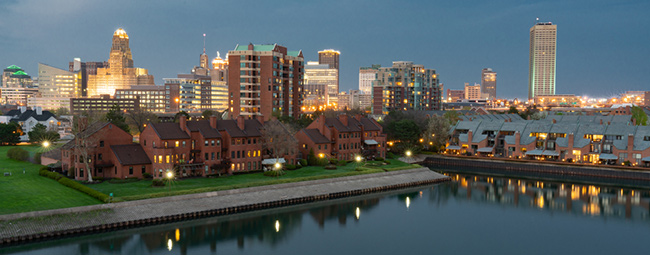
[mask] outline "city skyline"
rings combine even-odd
[[[412,61],[436,69],[445,88],[461,89],[465,82],[480,82],[479,70],[488,66],[499,73],[498,97],[526,99],[528,78],[528,30],[537,20],[550,21],[563,27],[558,35],[557,68],[557,94],[575,94],[593,96],[608,96],[628,90],[643,90],[644,71],[650,64],[650,50],[642,43],[650,38],[647,33],[639,33],[650,20],[644,13],[650,8],[650,3],[635,1],[620,3],[616,1],[574,1],[567,3],[560,1],[526,4],[511,1],[488,3],[477,1],[464,3],[369,1],[346,2],[342,1],[274,4],[263,2],[251,5],[250,19],[240,22],[226,22],[237,19],[237,15],[220,10],[237,9],[240,3],[193,1],[189,3],[162,3],[154,6],[149,2],[128,3],[124,1],[108,2],[71,0],[54,2],[30,1],[12,1],[0,3],[0,23],[3,27],[0,42],[4,50],[1,58],[2,66],[18,65],[31,74],[36,74],[39,62],[64,69],[67,63],[77,56],[83,61],[107,61],[110,33],[122,26],[131,38],[131,47],[137,66],[148,69],[158,85],[163,85],[162,78],[184,72],[196,63],[196,57],[203,52],[203,33],[207,35],[207,54],[211,60],[220,52],[232,51],[237,43],[277,43],[305,53],[305,61],[318,61],[318,50],[331,48],[341,52],[340,91],[358,88],[358,68],[375,64],[388,66],[394,61]],[[285,22],[294,32],[276,33],[272,25],[261,21],[287,9],[299,14],[295,17],[278,17],[278,22]],[[366,9],[380,15],[351,15]],[[169,19],[158,13],[172,13],[184,19]],[[392,13],[399,19],[374,19]],[[391,30],[396,34],[385,38],[384,33]],[[606,69],[608,76],[600,75]]]

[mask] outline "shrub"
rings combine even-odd
[[[297,169],[296,165],[289,164],[285,164],[285,168],[288,170],[295,170]]]
[[[376,157],[375,160],[378,161],[384,161],[384,158],[380,157]]]
[[[385,160],[384,163],[388,165],[392,163],[391,162],[387,160]]]
[[[146,179],[152,179],[153,177],[151,174],[147,173],[143,173],[143,178]]]
[[[387,154],[386,152],[386,157],[392,159],[396,158],[395,157],[395,156],[392,152],[388,152]]]
[[[299,162],[301,166],[308,166],[308,161],[305,159],[300,159]]]
[[[105,203],[109,201],[110,197],[107,195],[98,191],[83,185],[73,180],[63,177],[62,177],[57,181],[60,183],[68,187],[75,189],[101,201]]]
[[[52,179],[57,181],[62,178],[64,177],[64,176],[58,173],[54,172],[48,170],[47,167],[42,167],[39,171],[39,175]]]
[[[340,160],[338,160],[334,158],[333,158],[329,160],[329,163],[335,165],[337,165],[339,161]]]
[[[140,180],[136,177],[130,177],[128,178],[122,179],[114,178],[109,180],[109,183],[116,184],[127,183],[136,182]]]
[[[272,177],[277,177],[281,176],[285,174],[282,170],[273,170],[271,171],[266,171],[262,174],[265,176]]]
[[[341,160],[335,165],[339,166],[343,166],[347,165],[348,162],[344,160]]]
[[[165,186],[165,183],[163,179],[153,179],[152,182],[152,186],[155,187],[161,187]]]
[[[330,164],[326,166],[325,165],[324,169],[329,170],[333,170],[337,169],[337,166],[333,164]]]
[[[29,157],[29,152],[23,149],[18,147],[16,147],[9,149],[7,152],[7,157],[11,159],[22,161],[26,161]]]
[[[40,153],[35,153],[34,157],[33,158],[34,163],[37,164],[41,164],[41,159],[42,153],[38,152]]]

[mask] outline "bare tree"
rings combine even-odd
[[[74,145],[73,152],[75,156],[75,161],[80,160],[84,163],[88,176],[88,181],[92,182],[91,159],[93,150],[96,146],[97,140],[92,138],[92,134],[90,129],[88,128],[94,125],[100,125],[96,122],[102,121],[103,116],[97,112],[87,111],[82,113],[73,119],[72,133],[74,134]]]
[[[451,125],[449,124],[449,120],[445,117],[435,115],[428,119],[427,127],[423,135],[425,145],[430,147],[437,151],[443,146],[445,145],[449,137],[449,133],[451,129]]]
[[[126,122],[131,126],[136,128],[131,130],[137,130],[140,134],[144,129],[146,124],[150,122],[153,123],[158,123],[158,116],[153,113],[146,111],[141,108],[135,110],[131,110],[127,111],[126,116]]]
[[[264,123],[264,128],[262,131],[263,148],[266,154],[274,158],[278,158],[295,153],[295,151],[298,145],[298,141],[294,136],[295,132],[288,127],[277,120],[273,120]]]

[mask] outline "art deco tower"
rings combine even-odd
[[[556,67],[556,39],[557,25],[554,25],[550,22],[540,22],[530,28],[530,44],[529,77],[529,100],[539,95],[555,95]]]
[[[98,96],[104,94],[113,95],[116,89],[128,89],[135,85],[154,85],[154,81],[153,76],[148,74],[148,70],[141,68],[134,68],[133,60],[129,45],[129,37],[123,29],[119,28],[113,33],[112,45],[109,57],[109,68],[97,68],[97,75],[88,75],[88,80],[87,84],[88,90],[87,96]]]

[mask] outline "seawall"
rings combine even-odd
[[[328,179],[254,187],[239,189],[125,202],[42,211],[5,215],[0,215],[0,245],[15,245],[23,243],[79,235],[167,223],[172,222],[252,211],[354,196],[449,181],[449,177],[439,174],[427,168],[418,168],[399,171],[370,174]]]

